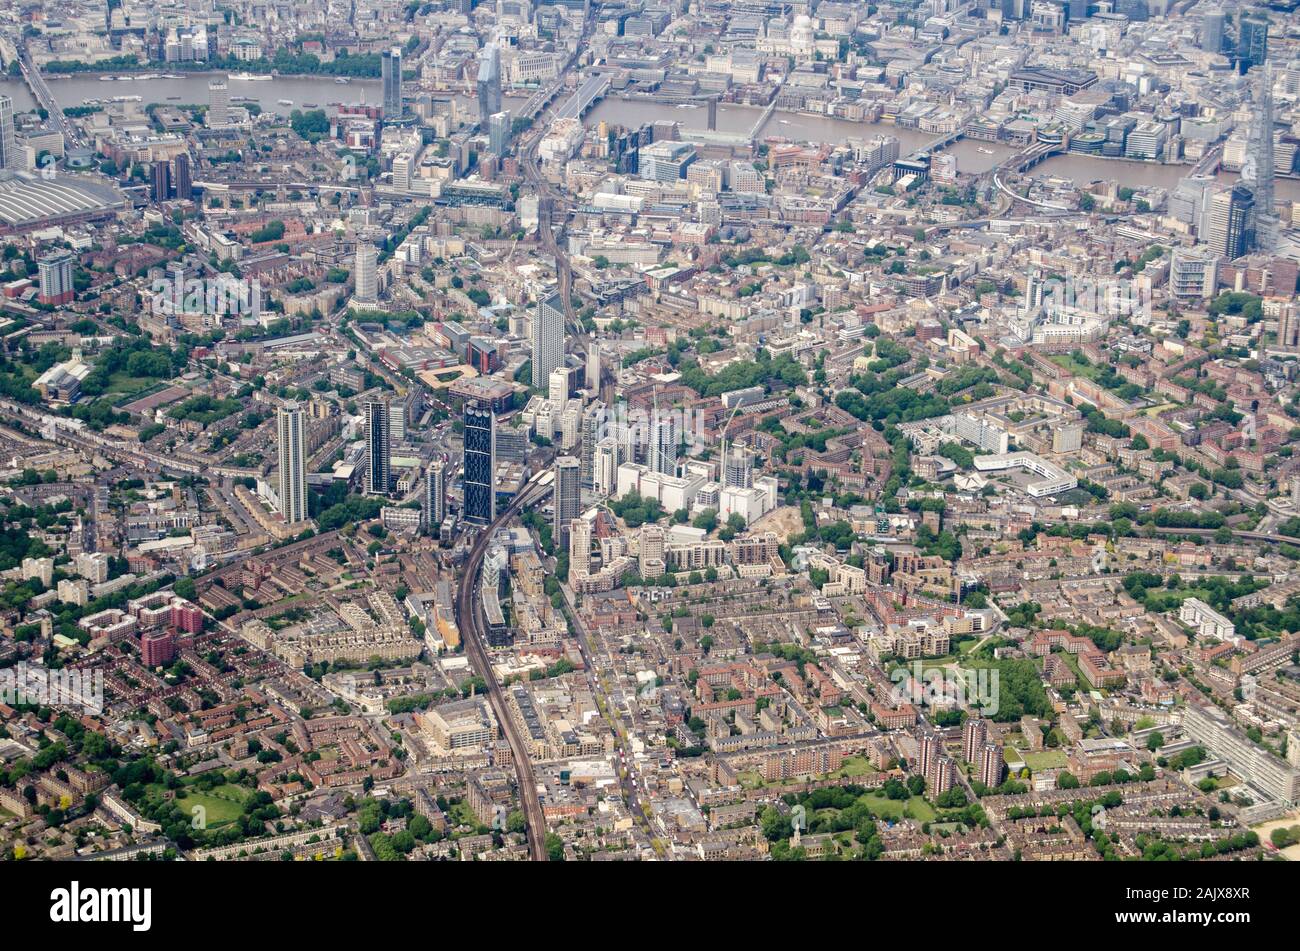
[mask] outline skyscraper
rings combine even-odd
[[[561,456],[556,459],[555,466],[553,509],[553,534],[556,545],[567,547],[570,522],[578,516],[581,510],[580,483],[580,461],[572,456]]]
[[[399,118],[403,112],[402,93],[402,50],[395,47],[382,53],[381,62],[383,97],[383,114],[385,118]]]
[[[0,168],[14,168],[20,165],[16,144],[13,115],[13,105],[11,97],[4,95],[0,95]]]
[[[500,70],[500,50],[494,38],[487,43],[480,52],[478,63],[477,91],[479,110],[479,121],[482,127],[487,127],[490,116],[502,112],[502,96]]]
[[[582,518],[575,518],[570,522],[569,533],[569,546],[570,576],[584,576],[590,573],[590,556],[592,533],[591,524]]]
[[[366,432],[367,468],[365,486],[367,494],[388,495],[390,484],[390,408],[388,402],[381,400],[370,400],[365,403]]]
[[[745,446],[730,445],[727,449],[724,460],[723,487],[748,488],[753,488],[753,456]]]
[[[306,448],[303,411],[297,402],[288,402],[277,409],[278,462],[278,488],[280,512],[286,523],[293,524],[306,521],[308,516],[306,472]]]
[[[1206,52],[1213,53],[1220,53],[1223,49],[1225,17],[1223,10],[1216,8],[1210,8],[1203,13],[1201,31],[1201,49]]]
[[[463,438],[464,498],[464,517],[466,521],[484,525],[491,523],[495,517],[495,417],[490,407],[466,403]]]
[[[1228,190],[1216,194],[1211,201],[1209,215],[1209,225],[1207,243],[1213,251],[1234,259],[1245,254],[1250,248],[1250,222],[1253,217],[1254,197],[1250,188],[1238,183]]]
[[[378,298],[377,259],[377,248],[369,242],[363,240],[358,242],[356,252],[355,271],[355,288],[354,295],[357,300],[364,302],[375,302]]]
[[[551,371],[561,366],[564,359],[565,322],[563,300],[560,293],[556,292],[540,301],[532,321],[531,332],[532,353],[531,373],[532,385],[539,388],[548,387]]]
[[[446,516],[445,469],[442,460],[435,460],[429,466],[426,473],[425,496],[424,505],[427,527],[431,535],[437,535],[441,524]]]
[[[151,188],[150,197],[153,202],[160,203],[167,201],[170,194],[170,176],[169,165],[167,161],[160,160],[153,163],[151,170]]]
[[[650,441],[648,466],[652,471],[667,475],[676,475],[677,465],[677,447],[678,439],[675,421],[671,413],[660,414],[656,411],[650,425]]]
[[[182,153],[177,155],[174,160],[173,186],[175,197],[180,200],[192,200],[192,181],[190,171],[190,160],[187,154]]]
[[[551,371],[548,380],[548,399],[553,413],[558,413],[564,409],[569,399],[569,395],[571,376],[567,367],[560,366]]]
[[[511,126],[511,116],[509,112],[501,111],[491,115],[488,122],[489,142],[489,150],[494,154],[500,156],[504,155],[509,145]]]
[[[1249,130],[1246,161],[1242,169],[1242,181],[1251,188],[1254,200],[1253,245],[1259,250],[1268,252],[1275,251],[1281,229],[1274,200],[1275,171],[1274,164],[1274,128],[1271,66],[1266,62],[1261,70],[1255,95],[1254,119]]]
[[[215,80],[208,83],[209,105],[207,119],[207,126],[212,127],[224,126],[229,124],[229,110],[230,98],[228,86],[226,80]]]
[[[605,411],[604,404],[597,401],[585,410],[582,418],[580,440],[580,481],[583,488],[591,488],[593,484],[593,463],[597,443],[601,440]]]
[[[1239,34],[1237,46],[1237,59],[1243,75],[1250,67],[1263,64],[1267,58],[1269,24],[1267,20],[1254,16],[1244,16],[1240,22]]]
[[[585,389],[598,395],[600,390],[601,376],[600,350],[598,343],[593,341],[589,344],[585,368]]]

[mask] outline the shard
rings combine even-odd
[[[1273,143],[1274,130],[1271,64],[1265,63],[1260,71],[1260,85],[1255,94],[1256,114],[1248,135],[1246,160],[1240,177],[1253,191],[1255,209],[1254,244],[1259,251],[1269,252],[1275,250],[1279,242],[1280,223],[1276,213],[1274,198],[1275,177]]]

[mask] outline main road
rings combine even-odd
[[[85,144],[81,135],[64,114],[61,106],[53,94],[36,64],[30,57],[25,49],[19,49],[19,63],[22,74],[38,103],[48,114],[48,121],[55,131],[60,132],[69,146],[81,146]]]
[[[458,622],[468,657],[484,681],[491,706],[510,746],[520,798],[526,821],[530,855],[534,861],[545,861],[547,857],[545,842],[546,826],[528,746],[519,724],[510,714],[502,688],[497,680],[487,652],[487,643],[482,621],[481,601],[477,595],[481,565],[492,536],[527,505],[537,501],[547,492],[549,487],[531,483],[525,486],[491,524],[481,530],[468,556],[458,590],[457,603]]]

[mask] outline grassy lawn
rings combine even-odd
[[[132,376],[123,371],[119,371],[110,376],[108,386],[101,398],[111,399],[127,394],[132,394],[153,387],[161,387],[164,382],[152,377],[144,377]]]
[[[192,815],[192,808],[199,805],[205,809],[207,826],[210,829],[232,822],[242,814],[244,804],[250,792],[245,788],[227,784],[217,787],[210,792],[200,792],[190,789],[178,791],[176,801],[177,805],[188,815]]]
[[[841,768],[832,775],[843,778],[850,778],[870,774],[878,770],[864,757],[858,756],[844,758]]]
[[[1034,771],[1052,768],[1063,768],[1067,766],[1066,752],[1058,749],[1030,753],[1018,752],[1021,757],[1029,768]]]
[[[924,799],[916,797],[905,800],[891,800],[882,793],[872,792],[864,795],[861,800],[877,815],[883,819],[911,818],[921,822],[931,821],[936,815],[934,808]]]
[[[1095,381],[1101,375],[1101,369],[1086,362],[1080,362],[1074,359],[1072,353],[1051,355],[1048,359],[1075,375]]]

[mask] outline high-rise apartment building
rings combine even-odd
[[[441,460],[435,460],[429,466],[426,472],[424,507],[427,528],[430,534],[437,535],[441,524],[446,516],[445,466]]]
[[[61,305],[71,302],[75,297],[74,276],[75,257],[70,251],[62,250],[51,253],[38,261],[39,300],[42,304]]]
[[[988,741],[988,726],[987,721],[981,718],[970,718],[963,724],[962,735],[962,758],[969,763],[976,763],[978,756]]]
[[[354,295],[357,300],[363,302],[373,302],[378,300],[377,248],[372,244],[364,240],[358,242],[355,261],[355,286]]]
[[[532,320],[531,337],[532,351],[531,377],[533,386],[540,388],[548,387],[551,372],[562,365],[564,359],[565,313],[562,296],[557,292],[540,301]]]
[[[561,456],[555,460],[555,476],[553,486],[553,535],[557,547],[567,547],[570,522],[580,514],[581,508],[580,483],[580,460],[571,456]]]
[[[656,411],[650,425],[650,439],[648,465],[653,472],[676,476],[678,436],[675,420],[671,413],[661,414]]]
[[[293,524],[306,521],[308,517],[308,507],[306,473],[306,445],[303,409],[295,402],[289,402],[279,407],[277,413],[278,489],[280,512],[286,523]]]

